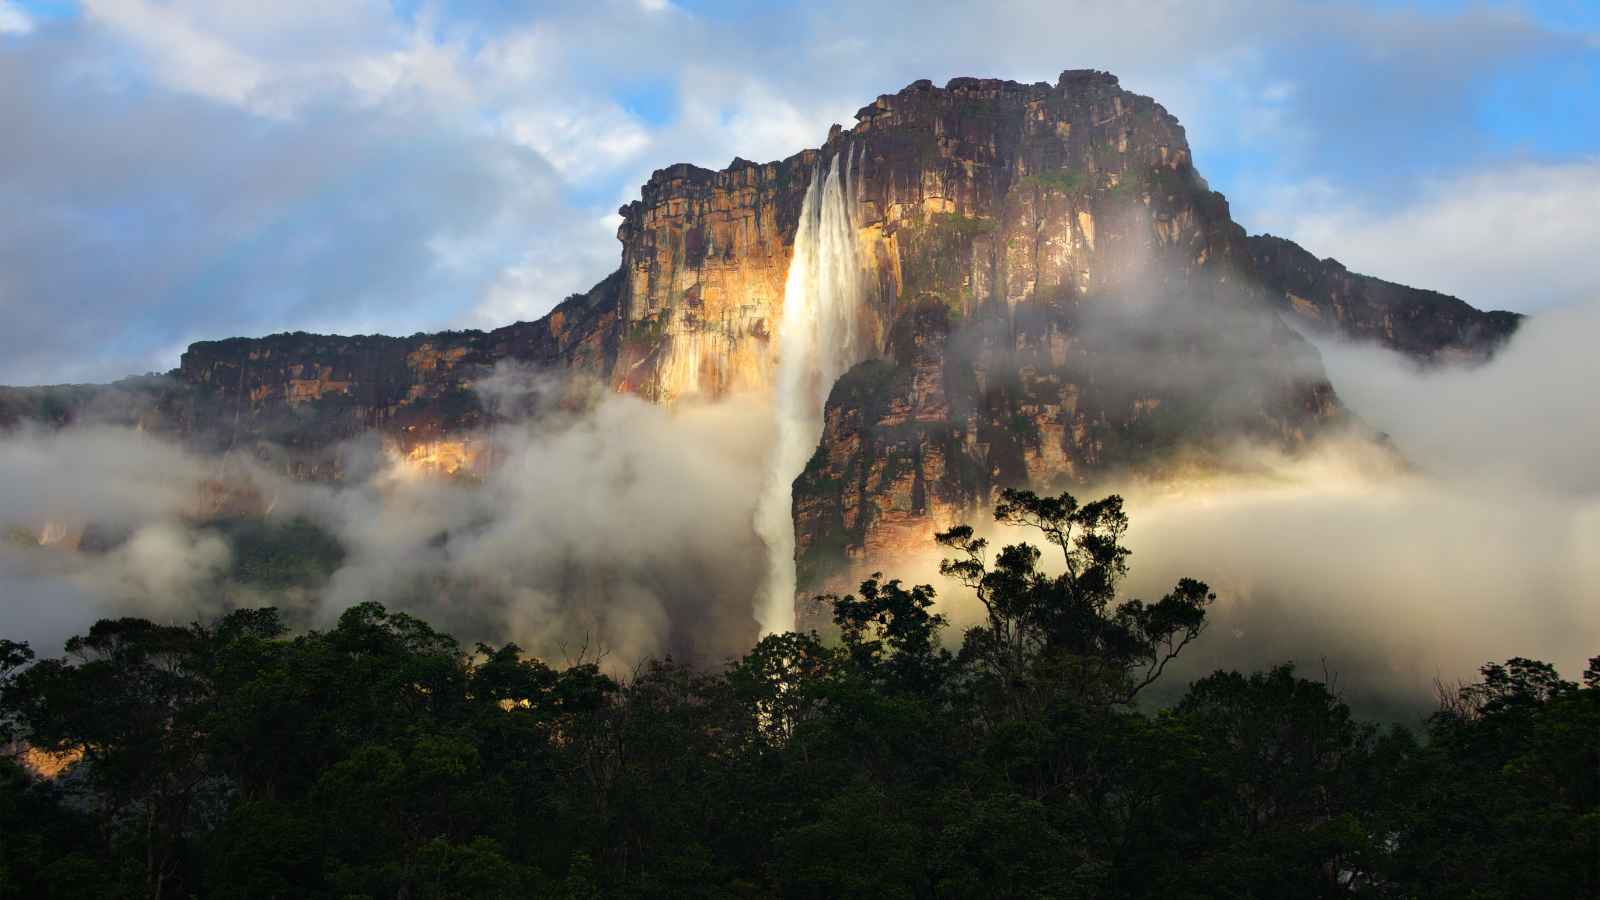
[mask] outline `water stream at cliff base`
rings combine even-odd
[[[834,383],[859,357],[855,324],[862,295],[862,271],[858,254],[851,153],[836,155],[824,175],[820,166],[815,170],[804,199],[785,287],[774,390],[777,436],[768,483],[757,503],[755,526],[769,550],[769,571],[755,610],[763,634],[792,630],[795,624],[794,606],[796,590],[795,539],[792,511],[792,485],[814,452],[822,433],[824,405]]]

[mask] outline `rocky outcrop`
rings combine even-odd
[[[1104,72],[1068,72],[1054,85],[957,79],[941,90],[923,81],[860,111],[856,128],[829,139],[833,153],[860,146],[863,241],[875,249],[879,309],[889,326],[883,358],[863,363],[840,381],[827,405],[823,440],[794,493],[801,592],[847,588],[876,562],[927,548],[933,531],[974,515],[1005,485],[1061,490],[1122,468],[1158,465],[1178,449],[1245,437],[1293,446],[1343,414],[1313,349],[1282,322],[1256,276],[1245,232],[1231,221],[1226,201],[1194,173],[1183,128],[1153,100],[1126,92]]]
[[[715,395],[763,388],[769,383],[776,323],[780,320],[785,281],[804,193],[819,154],[809,151],[780,162],[759,165],[738,159],[720,173],[684,164],[655,172],[643,189],[641,199],[622,207],[618,237],[622,245],[622,342],[625,353],[611,376],[616,387],[667,403],[694,394]]]
[[[623,348],[618,338],[622,279],[619,272],[586,293],[569,298],[541,320],[492,330],[419,334],[406,338],[375,336],[342,337],[296,333],[195,343],[183,354],[179,367],[166,375],[129,379],[109,385],[0,388],[0,428],[28,420],[55,426],[89,422],[131,426],[171,435],[199,452],[247,451],[296,476],[311,478],[338,478],[339,457],[330,451],[340,442],[365,434],[378,434],[421,465],[453,471],[465,462],[453,456],[466,452],[449,439],[478,429],[497,413],[479,389],[508,364],[535,370],[571,370],[599,376],[612,371]]]
[[[218,450],[260,440],[288,448],[316,449],[371,430],[399,438],[406,445],[473,429],[484,423],[485,408],[475,388],[506,363],[542,369],[572,369],[598,374],[608,370],[616,358],[621,278],[614,275],[588,293],[570,298],[538,322],[516,324],[487,332],[471,331],[416,335],[406,338],[367,336],[344,338],[299,333],[192,344],[174,375],[183,388],[171,411],[184,432]]]
[[[1258,278],[1267,286],[1287,320],[1308,333],[1375,342],[1425,363],[1483,362],[1511,336],[1523,317],[1519,314],[1505,311],[1483,312],[1456,298],[1433,291],[1418,289],[1351,272],[1333,258],[1320,260],[1290,240],[1264,234],[1248,239]]]

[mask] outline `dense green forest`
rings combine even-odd
[[[1202,634],[1210,590],[1186,579],[1158,602],[1115,601],[1127,564],[1122,503],[1007,492],[996,516],[1037,530],[1039,544],[991,549],[964,526],[938,536],[950,555],[943,572],[977,593],[989,618],[956,639],[933,607],[934,589],[875,578],[833,604],[837,636],[773,635],[719,672],[658,660],[617,681],[589,661],[553,668],[510,645],[466,647],[420,620],[370,602],[347,610],[333,629],[289,636],[274,609],[239,610],[218,621],[177,628],[134,618],[99,622],[50,660],[15,642],[0,643],[0,741],[78,759],[51,779],[0,756],[0,896],[11,898],[897,897],[1588,898],[1600,896],[1600,658],[1573,684],[1545,664],[1520,658],[1484,667],[1480,681],[1450,689],[1420,732],[1362,723],[1327,684],[1284,667],[1251,674],[1220,672],[1196,682],[1168,709],[1138,702],[1173,657]]]

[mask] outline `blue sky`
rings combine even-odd
[[[1129,88],[1156,97],[1186,124],[1199,167],[1248,230],[1285,234],[1360,271],[1456,293],[1481,306],[1536,311],[1600,297],[1600,223],[1600,4],[1574,1],[1514,4],[1269,2],[1258,0],[944,4],[899,0],[766,4],[725,0],[439,0],[0,0],[0,308],[10,326],[0,333],[0,383],[80,382],[172,367],[189,341],[290,329],[402,333],[448,327],[489,327],[538,314],[616,267],[615,213],[654,169],[679,161],[722,167],[734,156],[772,160],[813,145],[860,106],[915,79],[981,75],[1051,81],[1062,68],[1108,68]]]

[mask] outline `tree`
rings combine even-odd
[[[1182,879],[1164,889],[1215,890],[1227,894],[1247,894],[1266,884],[1276,884],[1278,896],[1333,897],[1372,886],[1381,867],[1379,830],[1372,814],[1379,804],[1381,788],[1372,776],[1376,728],[1356,721],[1347,705],[1326,684],[1297,677],[1291,664],[1248,675],[1221,671],[1194,683],[1172,714],[1174,724],[1196,740],[1201,766],[1187,776],[1205,785],[1198,797],[1184,789],[1184,808],[1169,810],[1180,826],[1159,832],[1183,844],[1190,866],[1168,871]],[[1168,852],[1146,844],[1145,852]]]
[[[21,737],[22,725],[18,712],[8,697],[9,690],[17,675],[34,660],[34,653],[28,643],[0,639],[0,752]]]
[[[942,563],[940,571],[974,590],[987,613],[987,623],[967,633],[962,653],[990,677],[994,689],[1012,704],[1037,709],[1050,698],[1067,694],[1077,703],[1130,705],[1203,630],[1206,608],[1216,597],[1203,582],[1185,578],[1156,604],[1133,599],[1114,606],[1118,586],[1126,574],[1129,551],[1122,543],[1129,521],[1116,494],[1081,506],[1069,493],[1043,498],[1029,491],[1006,489],[994,515],[1003,524],[1033,528],[1060,551],[1064,570],[1054,577],[1040,567],[1040,549],[1026,543],[1005,546],[990,567],[986,557],[988,542],[964,524],[937,535],[935,540],[961,554]]]
[[[786,747],[799,728],[817,718],[822,703],[821,686],[838,665],[838,655],[825,646],[817,635],[788,632],[764,637],[751,652],[730,667],[727,678],[741,704],[751,711],[751,731],[772,748]]]
[[[844,646],[849,657],[862,672],[872,674],[883,688],[892,690],[927,691],[935,689],[952,664],[951,654],[939,648],[938,633],[948,622],[943,615],[929,612],[936,598],[933,588],[924,584],[906,589],[899,580],[880,581],[881,573],[876,573],[859,587],[859,598],[853,595],[832,599],[834,623],[839,626]]]
[[[1600,896],[1600,660],[1592,660],[1582,686],[1561,679],[1550,664],[1516,657],[1506,663],[1483,666],[1481,681],[1464,685],[1442,697],[1440,710],[1427,721],[1428,743],[1394,765],[1392,808],[1394,850],[1388,869],[1390,878],[1411,888],[1417,897],[1468,896],[1486,898],[1543,897],[1572,898]]]
[[[106,847],[125,842],[141,857],[143,895],[160,899],[177,873],[182,841],[208,774],[202,760],[204,742],[202,702],[210,691],[203,675],[204,656],[201,650],[209,635],[203,630],[157,625],[141,618],[98,621],[87,635],[71,638],[65,645],[71,659],[42,660],[16,677],[6,693],[8,704],[18,710],[33,745],[53,753],[79,752],[97,798],[101,839]]]

